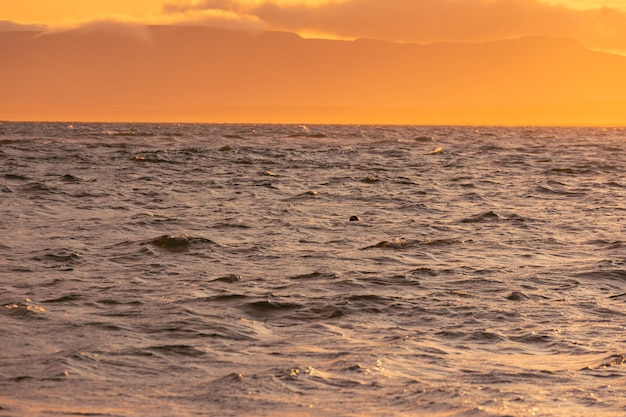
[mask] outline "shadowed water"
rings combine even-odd
[[[626,130],[585,128],[516,128],[239,125],[0,123],[0,416],[197,416],[201,415],[472,416],[625,416],[626,346]]]

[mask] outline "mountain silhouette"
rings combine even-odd
[[[234,122],[486,124],[612,124],[626,122],[626,57],[588,50],[573,39],[534,37],[479,43],[402,44],[375,40],[352,41],[308,39],[286,32],[253,32],[186,26],[104,27],[56,32],[0,31],[0,119],[24,120],[165,121]]]

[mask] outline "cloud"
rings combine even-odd
[[[252,31],[261,31],[266,29],[266,24],[257,17],[224,10],[203,9],[183,10],[179,11],[171,11],[170,13],[153,15],[140,18],[114,14],[109,14],[103,18],[92,20],[66,20],[60,23],[50,25],[36,24],[24,24],[8,21],[0,21],[0,31],[38,31],[46,34],[70,31],[84,34],[105,33],[149,43],[152,41],[148,25],[171,25],[184,26],[188,25],[205,26],[224,29]]]
[[[221,10],[225,11],[229,10],[231,11],[238,10],[240,11],[244,9],[244,4],[240,2],[229,0],[178,0],[176,1],[172,1],[164,4],[162,8],[165,13],[178,13],[196,10]]]
[[[230,10],[219,9],[183,8],[178,9],[170,7],[165,9],[168,12],[164,15],[151,20],[151,24],[186,25],[199,25],[225,29],[255,31],[259,31],[267,29],[267,24],[258,17]]]
[[[0,20],[0,31],[41,31],[45,30],[48,26],[37,24],[24,24],[16,22],[5,20]]]
[[[62,27],[53,27],[48,29],[47,33],[69,30],[74,30],[82,34],[91,34],[101,32],[109,34],[113,34],[120,37],[138,40],[147,43],[151,42],[151,36],[147,27],[141,24],[124,21],[120,19],[110,18],[111,19],[96,20],[83,23],[77,23]]]
[[[268,0],[180,0],[164,4],[164,13],[185,13],[206,10],[228,12],[238,16],[256,17],[271,29],[291,31],[302,33],[321,33],[342,38],[371,38],[405,42],[427,43],[439,41],[483,41],[537,35],[574,37],[591,48],[626,52],[626,12],[611,7],[582,9],[569,8],[562,4],[548,3],[537,0],[340,0],[313,3],[304,1]]]

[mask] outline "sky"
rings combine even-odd
[[[101,120],[243,122],[447,123],[506,124],[626,124],[626,9],[626,0],[54,0],[0,1],[0,56],[5,57],[0,73],[0,120]],[[207,28],[240,29],[244,32],[223,31],[214,36]],[[330,42],[317,39],[350,41],[360,39],[389,42]],[[45,36],[27,34],[27,30],[43,31]],[[81,36],[95,32],[107,36]],[[245,39],[232,33],[251,35]],[[281,36],[295,33],[301,37]]]
[[[306,37],[318,37],[340,39],[370,38],[409,43],[427,43],[445,41],[479,42],[500,39],[508,39],[531,35],[539,35],[573,37],[590,49],[626,54],[626,1],[622,0],[315,0],[54,0],[0,1],[0,28],[33,27],[69,27],[100,20],[117,20],[141,24],[192,24],[290,31]]]

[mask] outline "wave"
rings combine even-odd
[[[31,178],[27,176],[18,174],[8,173],[9,174],[5,174],[4,177],[9,180],[29,181]]]
[[[71,265],[75,265],[84,261],[83,255],[70,249],[60,249],[60,250],[53,252],[46,253],[32,257],[32,260],[42,262],[46,264],[51,267],[67,266]]]
[[[601,361],[600,363],[595,365],[596,369],[597,368],[620,367],[626,364],[626,354],[614,354],[616,355],[611,355]]]
[[[130,130],[114,131],[108,131],[107,133],[112,136],[127,137],[150,137],[155,136],[155,133],[151,131],[144,131],[136,129],[128,129]]]
[[[292,138],[315,138],[320,139],[329,137],[325,134],[321,133],[294,133],[296,134],[291,134],[287,137]]]
[[[0,312],[6,314],[11,317],[21,319],[36,319],[38,320],[46,318],[44,313],[46,313],[46,309],[40,306],[33,303],[31,299],[27,298],[23,301],[5,304],[4,306],[0,307]]]
[[[144,152],[133,155],[133,161],[145,163],[162,163],[177,164],[182,162],[173,160],[164,156],[168,153],[161,151],[151,151],[149,152]]]
[[[212,281],[220,282],[231,283],[235,283],[243,280],[243,276],[242,276],[238,274],[230,274],[225,276],[223,276],[215,279]]]
[[[580,272],[572,275],[575,277],[580,278],[584,278],[596,280],[605,279],[622,281],[626,281],[626,270],[622,269],[609,269],[611,270],[603,269],[599,269],[599,270]]]
[[[478,214],[464,219],[459,222],[461,223],[475,223],[496,222],[502,219],[499,215],[492,211],[487,212]]]
[[[548,173],[562,174],[567,175],[572,175],[574,176],[579,175],[583,175],[588,174],[592,172],[592,168],[587,166],[583,167],[561,167],[553,168],[549,169]]]
[[[434,143],[435,141],[434,137],[430,136],[417,136],[413,138],[414,143],[415,142],[422,143]]]
[[[465,224],[478,223],[490,223],[503,221],[504,222],[512,222],[523,223],[527,221],[527,219],[514,213],[498,214],[493,211],[489,211],[482,213],[462,219],[458,222]]]
[[[80,178],[70,174],[66,174],[61,177],[61,179],[62,181],[68,183],[79,183],[84,181]]]
[[[533,298],[523,293],[518,291],[515,291],[505,297],[507,300],[514,301],[529,301]]]
[[[606,240],[600,239],[596,239],[585,242],[590,245],[597,246],[610,250],[615,250],[626,249],[626,241],[619,240],[615,241]]]
[[[370,246],[363,248],[364,249],[382,248],[387,249],[403,249],[421,246],[425,247],[442,246],[461,244],[471,241],[472,240],[464,240],[457,238],[446,238],[434,239],[420,240],[400,238],[395,238],[390,241],[382,241]]]
[[[299,309],[303,307],[303,305],[296,303],[283,302],[266,299],[268,300],[256,301],[247,303],[243,305],[243,309],[255,316],[263,316],[270,313],[282,311]]]
[[[182,344],[175,344],[171,345],[158,345],[152,346],[145,348],[146,351],[162,356],[173,356],[196,357],[200,357],[206,355],[206,352],[199,349],[195,346]]]
[[[534,332],[529,332],[519,336],[513,336],[509,337],[509,340],[519,343],[523,344],[536,345],[545,345],[549,346],[553,344],[555,338],[550,335],[544,334],[537,334]]]
[[[292,280],[335,280],[339,278],[338,274],[331,272],[320,272],[316,271],[311,273],[292,276],[289,278]]]
[[[198,237],[192,237],[184,234],[182,235],[163,235],[154,239],[149,240],[148,243],[152,245],[170,252],[183,252],[187,250],[192,246],[201,245],[215,245],[216,243],[209,239]]]
[[[578,192],[574,192],[563,190],[559,190],[555,189],[545,186],[537,186],[536,191],[542,194],[554,195],[569,196],[578,196],[583,195],[586,193]]]
[[[20,188],[20,191],[26,192],[34,194],[33,197],[40,197],[40,194],[56,193],[56,189],[51,187],[47,184],[42,182],[32,182],[27,184]]]
[[[613,188],[626,189],[626,184],[621,183],[614,180],[610,180],[612,181],[608,181],[605,185]]]
[[[65,304],[66,303],[70,303],[76,301],[82,300],[84,299],[83,295],[79,294],[70,294],[59,297],[45,300],[43,300],[42,303],[54,304],[61,303]]]

